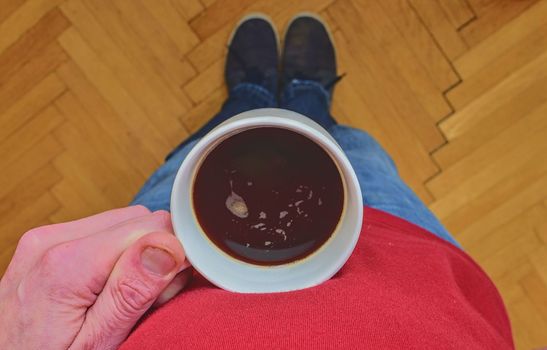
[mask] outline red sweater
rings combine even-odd
[[[495,287],[478,265],[464,252],[411,223],[377,210],[365,208],[361,237],[353,254],[341,271],[330,280],[319,286],[295,292],[268,294],[236,294],[216,288],[201,277],[197,277],[189,288],[163,307],[153,313],[139,325],[120,349],[394,349],[514,349],[509,322],[502,300]]]

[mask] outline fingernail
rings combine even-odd
[[[147,247],[141,254],[141,262],[144,268],[149,271],[155,274],[162,275],[167,275],[173,271],[176,265],[176,261],[175,260],[170,253],[163,249],[154,247]]]

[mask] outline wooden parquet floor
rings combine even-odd
[[[234,24],[244,13],[260,11],[270,15],[280,30],[293,15],[302,10],[319,12],[332,27],[341,71],[348,74],[337,87],[332,113],[341,122],[365,129],[378,138],[395,159],[404,178],[496,282],[507,304],[518,349],[530,349],[547,345],[547,0],[297,0],[0,0],[0,273],[4,272],[21,234],[33,226],[73,219],[114,207],[125,206],[170,149],[214,115],[226,95],[222,74],[226,40]]]

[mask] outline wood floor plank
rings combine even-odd
[[[536,204],[511,220],[506,224],[493,230],[482,237],[471,243],[466,244],[465,249],[472,257],[481,263],[493,256],[507,247],[512,247],[515,241],[521,237],[534,236],[534,231],[539,224],[543,221],[547,212],[543,206]],[[517,263],[509,264],[502,262],[498,265],[490,266],[494,270],[488,273],[495,273],[494,281],[500,290],[506,303],[514,301],[516,294],[522,297],[524,290],[517,284],[524,275],[532,272],[532,268],[531,263],[520,261]],[[514,285],[519,288],[513,289]],[[519,272],[524,269],[527,271]]]
[[[19,7],[0,23],[0,52],[3,52],[7,48],[18,40],[24,33],[38,22],[40,18],[61,3],[64,0],[34,0],[32,1],[27,1]]]
[[[510,200],[517,194],[528,191],[529,187],[537,183],[541,183],[547,175],[547,167],[542,165],[534,164],[534,159],[521,166],[518,172],[513,172],[507,177],[492,184],[487,184],[488,187],[479,188],[476,192],[463,198],[459,196],[456,199],[452,193],[440,202],[445,206],[441,210],[439,206],[431,207],[435,213],[442,212],[439,217],[442,221],[451,231],[456,233],[465,231],[469,227],[480,221],[484,215],[496,210],[502,204]],[[454,199],[454,204],[448,203],[448,199]],[[538,195],[546,192],[542,189],[540,189]],[[481,232],[480,237],[488,233],[486,232]]]
[[[89,115],[94,116],[96,121],[103,129],[116,143],[117,147],[122,153],[126,155],[126,160],[135,166],[143,177],[146,177],[161,164],[150,150],[146,146],[140,134],[143,130],[136,129],[131,121],[119,116],[103,97],[97,89],[87,79],[82,71],[71,61],[58,69],[57,73],[60,78],[66,85],[82,105]]]
[[[0,238],[1,245],[0,254],[0,276],[2,275],[9,262],[21,235],[29,229],[47,223],[47,215],[58,208],[59,204],[48,194],[48,190],[56,183],[61,180],[62,175],[58,173],[52,165],[49,164],[34,172],[2,199],[0,206],[0,231],[1,229]]]
[[[538,0],[522,0],[520,1],[506,0],[493,1],[483,12],[484,13],[478,15],[477,19],[471,22],[460,30],[460,33],[463,38],[470,47],[476,45],[507,23],[518,16],[534,4]]]
[[[474,12],[475,14],[479,15],[483,15],[491,4],[499,0],[466,0],[471,8]]]
[[[5,112],[0,117],[0,141],[6,138],[18,129],[37,113],[43,109],[53,100],[64,92],[66,88],[62,81],[53,73],[52,73],[34,86],[28,93],[23,96]]]
[[[547,175],[532,183],[526,188],[517,193],[513,194],[506,202],[500,204],[496,209],[484,214],[481,218],[465,228],[464,230],[456,234],[456,238],[465,245],[481,237],[484,232],[488,232],[497,227],[504,225],[513,218],[526,210],[527,203],[535,203],[547,196],[546,192],[547,186]]]
[[[0,227],[3,237],[3,247],[5,247],[0,253],[0,276],[3,274],[9,263],[16,248],[18,241],[23,234],[30,229],[35,227],[42,226],[49,223],[48,216],[59,208],[59,204],[49,192],[44,192],[35,200],[30,202],[20,211],[13,216],[7,221],[1,223]]]
[[[69,22],[56,7],[42,17],[37,23],[21,36],[21,38],[0,54],[0,85],[7,81],[30,60],[37,55],[48,45],[61,33],[68,28]]]
[[[180,59],[183,57],[185,52],[181,52],[175,43],[161,25],[140,1],[115,1],[103,2],[115,7],[110,9],[109,13],[117,13],[121,16],[118,19],[122,25],[127,27],[128,31],[132,32],[137,35],[140,40],[140,44],[148,49],[170,72],[178,77],[183,75],[184,70],[183,63]]]
[[[319,16],[323,22],[324,23],[325,23],[331,33],[332,33],[338,30],[338,25],[332,18],[328,12],[328,8],[326,8],[319,13]]]
[[[120,202],[118,194],[114,195],[118,198],[112,198],[108,196],[113,193],[108,191],[106,185],[95,182],[99,176],[93,171],[89,172],[90,167],[86,166],[82,160],[76,155],[65,152],[53,160],[57,170],[64,174],[64,178],[75,188],[79,190],[81,196],[86,196],[91,210],[95,212],[99,212],[120,206]]]
[[[518,328],[514,333],[516,349],[538,349],[545,346],[545,334],[544,330],[547,329],[547,323],[537,312],[537,308],[529,298],[525,297],[520,299],[509,306],[509,313],[514,323],[520,324]]]
[[[438,2],[449,20],[454,28],[454,29],[458,29],[469,22],[475,18],[475,15],[466,0],[439,0]]]
[[[507,271],[500,276],[492,278],[499,291],[503,298],[505,304],[508,306],[526,296],[525,292],[519,282],[529,274],[533,272],[534,268],[526,257],[516,263],[514,266],[507,266]]]
[[[75,189],[78,193],[79,197],[86,198],[87,205],[90,211],[97,213],[116,207],[116,206],[113,200],[106,197],[105,194],[100,191],[86,172],[82,172],[82,168],[78,166],[71,155],[65,152],[56,158],[53,163],[58,171],[65,174],[63,180],[69,183],[71,187]],[[54,214],[57,210],[53,211],[50,216]]]
[[[492,164],[496,161],[509,156],[514,152],[518,152],[519,154],[532,153],[538,148],[542,148],[543,142],[547,137],[547,118],[544,117],[547,113],[547,103],[543,104],[528,114],[521,117],[515,124],[499,133],[496,137],[489,141],[482,144],[475,150],[468,154],[458,162],[447,168],[443,169],[442,173],[427,182],[427,187],[437,198],[441,198],[447,193],[455,188],[462,180],[477,174],[484,169],[486,164]],[[516,163],[510,162],[506,168],[511,170],[514,169]],[[517,144],[514,140],[524,140]],[[502,173],[498,173],[498,177],[502,177]]]
[[[82,139],[75,138],[76,143],[72,142],[69,138],[64,145],[66,149],[78,149],[87,147],[94,150],[98,158],[102,159],[104,163],[109,169],[108,177],[115,178],[123,183],[123,187],[128,189],[130,193],[136,193],[146,179],[138,171],[133,164],[127,162],[128,156],[123,154],[114,141],[97,122],[95,118],[87,112],[81,104],[73,94],[69,92],[56,100],[55,105],[62,114],[79,133],[82,137]],[[80,142],[85,140],[85,143]]]
[[[547,31],[547,21],[537,32],[535,32],[525,38],[518,44],[512,47],[498,56],[485,67],[468,78],[463,80],[462,83],[449,91],[446,96],[451,103],[457,110],[461,109],[507,77],[512,73],[521,67],[526,65],[538,56],[547,51],[547,36],[543,34]]]
[[[184,86],[184,90],[186,93],[195,104],[202,102],[207,96],[216,90],[223,87],[225,83],[224,78],[224,71],[225,59],[220,59],[205,70],[194,79],[192,80]]]
[[[540,278],[537,270],[534,270],[532,273],[524,277],[520,282],[529,298],[535,306],[537,312],[543,320],[547,323],[547,284],[544,280]],[[547,343],[547,335],[542,333],[542,337],[539,340],[545,344]],[[542,250],[539,254],[547,256],[547,250]],[[545,270],[543,265],[541,270]]]
[[[8,17],[22,5],[24,4],[25,0],[4,0],[1,7],[0,8],[0,22],[2,22]]]
[[[185,48],[184,52],[179,50],[176,44],[174,43],[155,18],[148,13],[140,1],[134,1],[114,0],[113,2],[121,15],[121,21],[127,25],[138,37],[140,44],[152,52],[165,69],[170,74],[182,85],[194,75],[193,69],[190,70],[186,62],[182,60],[188,48]]]
[[[168,140],[172,147],[188,134],[178,118],[188,109],[188,105],[179,98],[181,94],[176,95],[171,92],[170,88],[158,75],[151,71],[149,67],[143,65],[137,60],[133,60],[130,54],[124,51],[113,41],[105,30],[86,9],[82,2],[77,0],[73,0],[63,3],[62,10],[74,24],[80,34],[93,50],[101,61],[114,73],[123,86],[146,113],[148,119],[155,124],[164,137]]]
[[[201,3],[207,8],[213,5],[217,0],[200,0]]]
[[[453,69],[450,63],[434,40],[432,35],[424,25],[421,19],[408,1],[393,1],[381,2],[381,5],[387,10],[394,23],[398,28],[400,33],[405,39],[411,48],[416,57],[428,73],[429,77],[435,84],[439,91],[444,91],[458,82],[459,78]]]
[[[149,28],[140,28],[146,25],[157,24],[148,13],[147,22],[141,24],[138,19],[130,16],[135,12],[134,2],[121,2],[119,9],[113,2],[82,0],[86,7],[109,34],[111,38],[124,52],[128,52],[134,61],[139,61],[168,83],[174,93],[185,83],[194,77],[195,71],[189,63],[181,59],[182,55],[173,44],[165,43],[166,39],[157,41],[154,32]],[[122,16],[121,11],[127,10],[124,6],[131,12],[124,12],[126,16]],[[190,103],[181,96],[181,102]]]
[[[2,250],[0,252],[0,276],[4,276],[3,275],[7,269],[12,258],[15,252],[16,246],[16,244],[14,243],[7,244],[5,243]]]
[[[63,178],[63,179],[56,184],[50,189],[50,193],[53,195],[60,205],[60,207],[53,213],[49,216],[49,220],[53,223],[58,223],[70,221],[96,214],[97,212],[93,211],[93,205],[86,196],[81,196],[78,191],[70,182]]]
[[[498,107],[499,101],[503,101],[519,93],[538,80],[540,80],[547,76],[547,50],[538,57],[512,74],[480,97],[457,112],[449,118],[439,124],[440,128],[449,141],[458,137],[472,128]]]
[[[199,43],[199,39],[190,26],[183,18],[181,18],[171,0],[159,0],[153,1],[145,0],[141,0],[142,3],[164,30],[171,40],[177,46],[180,53],[184,55]]]
[[[30,121],[17,131],[4,140],[0,140],[0,157],[2,166],[5,167],[18,160],[24,158],[27,151],[36,145],[36,143],[49,134],[58,126],[63,122],[64,118],[56,109],[50,106],[32,118]]]
[[[541,34],[540,30],[547,22],[547,2],[540,1],[522,14],[504,26],[468,51],[463,55],[454,61],[454,66],[464,80],[471,77],[475,74],[491,64],[507,51],[514,47],[519,45],[522,41],[536,33]],[[533,49],[531,46],[527,49]]]
[[[488,258],[504,248],[512,245],[517,238],[529,235],[534,235],[538,227],[542,224],[547,213],[547,208],[540,203],[536,203],[527,208],[520,214],[516,216],[504,225],[496,228],[488,232],[483,233],[481,237],[474,241],[467,244],[465,248],[468,253],[479,262],[487,260]],[[507,264],[501,265],[510,272],[513,268]]]
[[[36,145],[26,152],[25,156],[12,163],[7,167],[3,167],[3,173],[1,178],[0,176],[0,198],[1,198],[7,195],[17,186],[25,181],[30,176],[46,165],[63,151],[62,146],[50,134],[44,138],[35,144]]]
[[[363,18],[366,22],[374,20],[372,28],[376,38],[381,43],[389,42],[389,45],[380,45],[385,47],[384,52],[405,81],[417,100],[434,122],[438,121],[448,115],[452,110],[441,93],[449,86],[442,88],[437,88],[435,80],[420,61],[419,57],[409,44],[406,37],[402,34],[413,30],[417,31],[418,23],[407,24],[402,20],[397,20],[399,15],[418,22],[409,6],[405,7],[406,2],[399,1],[399,7],[394,0],[389,2],[380,2],[376,12],[364,7],[364,12],[372,14],[370,18]],[[433,40],[429,39],[432,47],[430,51],[436,50],[441,55]],[[447,69],[452,70],[446,59],[442,58]],[[406,16],[402,13],[411,13]],[[426,28],[421,28],[424,32]]]
[[[21,211],[30,203],[38,198],[41,194],[46,192],[58,183],[62,179],[62,175],[50,164],[46,164],[46,165],[32,173],[3,197],[0,203],[0,217],[7,220]]]
[[[547,102],[547,96],[544,92],[547,87],[547,78],[535,80],[530,86],[502,101],[497,101],[497,105],[496,109],[489,113],[485,113],[483,117],[477,124],[442,147],[437,150],[432,154],[437,164],[443,169],[447,169],[478,148],[482,145],[488,142],[509,127],[519,121],[522,117],[527,115],[537,108]]]
[[[202,40],[206,39],[227,24],[234,18],[241,17],[241,14],[251,5],[256,1],[254,0],[242,0],[237,2],[230,0],[218,0],[205,9],[201,15],[190,21],[190,26]]]
[[[12,106],[36,85],[63,63],[67,61],[68,57],[64,51],[57,42],[53,42],[48,45],[19,70],[7,81],[3,84],[0,90],[0,114],[2,114]]]
[[[231,25],[227,25],[206,39],[201,41],[195,48],[188,53],[186,57],[191,64],[197,69],[198,74],[202,72],[217,61],[222,58],[228,44],[229,35],[231,34]]]
[[[57,129],[54,134],[57,140],[63,145],[66,150],[63,155],[55,160],[55,164],[58,170],[66,176],[73,176],[77,174],[78,178],[73,180],[87,186],[87,192],[91,197],[91,192],[93,192],[92,198],[99,198],[102,200],[95,203],[102,206],[103,210],[126,205],[129,202],[136,190],[127,180],[123,170],[115,166],[112,161],[106,161],[106,157],[101,155],[90,140],[86,139],[85,135],[78,131],[72,123],[68,122]],[[62,102],[65,104],[69,102]]]
[[[453,231],[458,232],[471,225],[492,208],[503,204],[503,200],[508,200],[526,190],[534,183],[543,181],[547,167],[546,163],[537,162],[538,158],[546,150],[547,145],[537,144],[545,134],[535,134],[535,144],[526,144],[502,157],[497,159],[475,173],[464,175],[464,180],[430,205],[430,209]],[[546,191],[542,189],[535,195],[539,195]]]
[[[439,3],[435,1],[423,0],[410,0],[410,2],[428,29],[432,34],[448,58],[454,59],[460,56],[469,49],[467,45],[450,22],[450,20]]]
[[[543,283],[547,285],[547,271],[545,270],[545,266],[547,266],[547,246],[543,245],[538,251],[531,256],[530,257],[530,261],[531,261]]]
[[[59,38],[60,43],[74,61],[84,73],[87,79],[95,85],[102,96],[115,109],[119,116],[124,118],[127,126],[131,126],[136,133],[142,135],[142,141],[150,152],[154,154],[157,160],[161,161],[167,152],[171,150],[171,145],[161,133],[156,125],[150,121],[142,108],[115,77],[111,70],[106,67],[73,27],[63,33]],[[146,135],[141,134],[146,131]]]
[[[183,17],[186,22],[188,22],[198,15],[204,10],[205,6],[198,0],[171,0],[172,5],[176,8],[179,14]]]
[[[507,266],[511,266],[517,264],[522,259],[527,257],[537,251],[540,245],[537,236],[533,235],[526,235],[516,238],[510,245],[505,247],[481,262],[481,265],[488,273],[492,278],[496,278],[504,274],[507,270]]]
[[[544,245],[547,245],[547,220],[544,221],[538,228],[537,226],[536,232],[542,241]],[[544,206],[547,207],[547,204],[544,203]]]

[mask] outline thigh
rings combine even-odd
[[[401,179],[394,163],[391,158],[373,137],[363,131],[348,127],[337,125],[328,130],[343,149],[356,172],[360,184],[365,205],[384,211],[413,223],[448,241],[457,246],[459,245],[434,215],[408,186]]]

